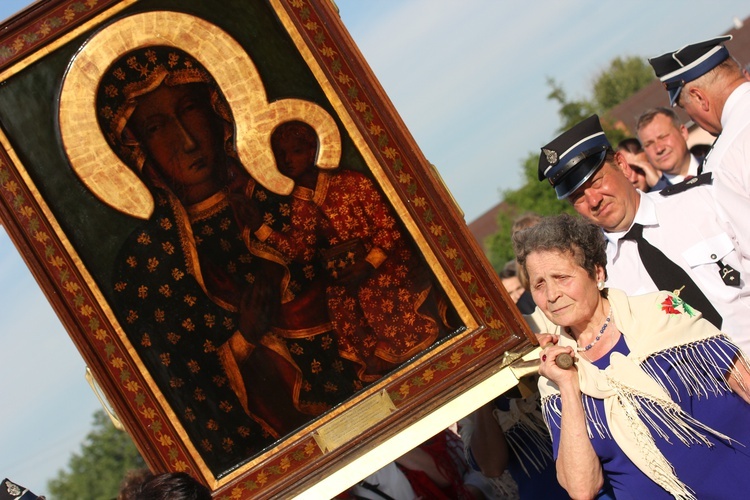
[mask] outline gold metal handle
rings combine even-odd
[[[121,431],[126,431],[120,420],[115,413],[102,393],[100,388],[93,375],[93,374],[88,366],[86,366],[85,377],[92,390],[99,401],[102,407],[108,416],[115,428]]]

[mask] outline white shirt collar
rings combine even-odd
[[[676,184],[682,182],[688,176],[692,176],[694,177],[698,175],[698,171],[699,163],[694,155],[690,154],[690,159],[688,172],[685,176],[678,174],[670,174],[664,171],[663,174],[668,180],[672,184]]]
[[[638,209],[635,215],[633,223],[640,223],[643,227],[657,225],[658,223],[658,219],[653,198],[653,196],[662,196],[657,193],[643,193],[639,191],[640,200]],[[616,232],[603,232],[606,238],[616,249],[619,240],[632,228],[632,224],[626,231]]]

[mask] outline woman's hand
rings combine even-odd
[[[556,384],[560,388],[561,392],[567,387],[578,388],[578,372],[574,365],[566,369],[560,367],[557,363],[557,359],[561,354],[566,354],[574,358],[575,352],[572,347],[559,346],[549,341],[543,349],[540,355],[539,375],[547,378]]]
[[[536,333],[535,335],[537,340],[540,347],[544,348],[549,345],[556,345],[559,340],[559,336],[557,335],[546,333]]]
[[[653,167],[648,161],[637,164],[643,170],[645,177],[647,185],[651,188],[655,186],[658,183],[662,176],[662,172]]]

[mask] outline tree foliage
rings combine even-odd
[[[537,173],[538,165],[538,154],[530,153],[523,165],[525,184],[517,190],[508,190],[503,193],[504,202],[497,218],[498,231],[488,238],[487,245],[490,261],[496,271],[500,271],[505,263],[514,258],[514,254],[510,237],[512,227],[514,220],[525,213],[532,212],[542,215],[551,215],[565,212],[574,213],[572,207],[568,202],[558,200],[554,191],[548,182],[539,182]]]
[[[617,57],[612,60],[608,69],[601,72],[594,81],[593,88],[593,100],[599,113],[604,114],[628,98],[647,85],[655,78],[651,67],[641,57],[629,57],[623,58]]]
[[[570,99],[562,86],[552,78],[548,78],[547,83],[551,89],[547,98],[558,103],[558,114],[561,124],[559,131],[564,131],[586,118],[595,113],[599,115],[602,126],[611,144],[616,145],[621,140],[631,135],[631,132],[617,127],[607,116],[607,112],[650,83],[654,78],[651,68],[641,57],[616,57],[610,62],[609,66],[594,78],[590,99]],[[523,165],[525,183],[520,189],[504,191],[503,202],[498,213],[498,231],[486,240],[490,260],[495,270],[500,271],[505,263],[514,258],[510,237],[513,220],[527,212],[534,212],[540,215],[552,215],[564,212],[575,213],[569,203],[557,200],[555,193],[548,182],[540,182],[537,175],[538,159],[539,153],[530,153]]]
[[[607,68],[599,73],[593,81],[590,98],[586,99],[570,100],[561,85],[552,78],[546,80],[551,90],[547,97],[559,104],[558,114],[561,124],[559,131],[566,130],[596,112],[606,122],[606,116],[608,111],[627,99],[654,80],[654,74],[649,64],[639,57],[632,56],[623,58],[617,57],[612,60]],[[607,123],[602,123],[607,133],[606,127]]]
[[[67,470],[59,471],[57,477],[48,482],[49,499],[57,500],[109,500],[116,498],[123,478],[129,470],[142,468],[146,466],[129,435],[115,428],[103,410],[99,410],[93,414],[93,427],[81,447],[80,454],[73,454],[69,461]]]

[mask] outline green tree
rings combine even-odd
[[[122,481],[127,471],[146,467],[145,463],[128,434],[115,428],[104,411],[100,410],[93,414],[93,428],[82,445],[80,454],[72,454],[68,464],[68,470],[59,471],[57,477],[48,482],[49,499],[57,500],[109,500],[116,498]]]
[[[504,204],[498,214],[498,232],[488,237],[487,245],[490,261],[494,269],[499,272],[505,263],[514,258],[514,254],[510,237],[512,225],[515,219],[525,213],[532,212],[542,215],[552,215],[564,212],[574,213],[572,207],[568,202],[558,200],[554,191],[548,182],[539,182],[538,177],[538,154],[530,153],[523,165],[525,184],[517,190],[508,190],[503,193]]]
[[[612,60],[607,68],[603,70],[594,78],[591,90],[591,97],[587,99],[570,100],[560,84],[552,78],[547,78],[547,83],[551,90],[547,97],[559,104],[558,114],[561,124],[559,131],[566,130],[594,113],[598,114],[602,119],[605,132],[615,131],[606,129],[609,123],[606,119],[607,112],[628,98],[653,81],[655,77],[651,68],[643,58],[631,56],[626,58],[617,57]]]
[[[593,86],[593,100],[599,112],[604,114],[628,98],[653,81],[655,77],[652,68],[643,58],[631,56],[624,58],[617,57],[611,61],[609,68],[601,72],[595,79]]]
[[[558,131],[566,130],[591,115],[598,112],[593,102],[589,100],[569,100],[567,94],[563,88],[555,79],[547,77],[547,83],[551,90],[547,97],[549,100],[557,102],[559,106],[558,113],[561,123],[561,125]]]
[[[551,91],[547,97],[559,104],[558,113],[561,124],[559,131],[566,130],[594,113],[598,114],[604,130],[611,144],[615,145],[625,137],[632,136],[632,132],[617,127],[607,115],[608,111],[630,97],[653,80],[654,76],[650,66],[641,57],[615,57],[606,68],[594,78],[590,99],[570,99],[562,86],[552,78],[546,79]],[[540,215],[552,215],[564,212],[575,213],[569,203],[558,201],[548,182],[539,182],[537,173],[539,153],[530,153],[523,165],[525,184],[519,189],[505,191],[498,217],[498,231],[486,240],[490,262],[498,272],[506,262],[514,258],[510,237],[513,220],[527,212],[534,212]]]

